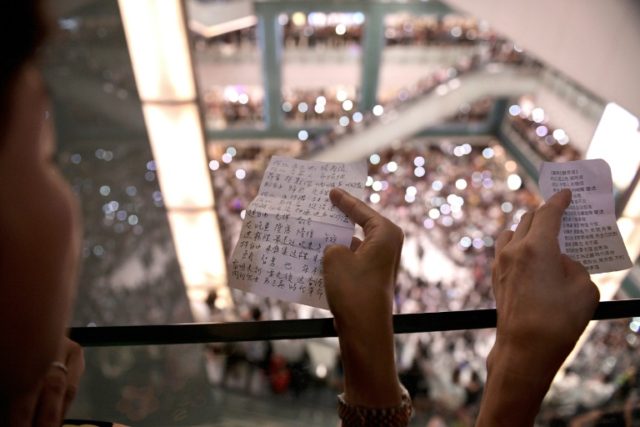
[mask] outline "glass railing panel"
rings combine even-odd
[[[224,344],[89,348],[85,350],[86,370],[77,398],[67,418],[110,421],[132,426],[195,426],[230,425],[238,426],[261,425],[296,426],[303,424],[310,426],[336,425],[335,397],[342,380],[337,365],[336,340],[297,340],[299,341],[245,342]]]
[[[337,338],[254,341],[224,343],[105,347],[85,348],[86,370],[76,400],[67,416],[73,418],[111,421],[133,426],[243,426],[247,425],[314,426],[337,425],[336,396],[341,392],[344,378],[340,362]],[[415,414],[410,426],[422,426],[438,421],[447,425],[472,425],[478,411],[486,378],[486,359],[495,339],[495,329],[479,329],[396,335],[396,365],[400,379],[412,396]],[[634,397],[638,376],[634,355],[640,345],[639,317],[598,322],[588,340],[556,379],[541,409],[537,426],[552,426],[561,421],[568,424],[589,413],[596,418],[611,419],[628,411],[631,417],[638,416]]]

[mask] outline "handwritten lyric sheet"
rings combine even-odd
[[[232,255],[229,270],[229,286],[264,296],[328,309],[322,275],[322,259],[325,246],[333,244],[350,245],[355,225],[341,212],[330,203],[329,192],[333,187],[340,187],[361,200],[364,196],[364,185],[367,175],[366,162],[346,163],[330,163],[300,160],[274,156],[267,167],[257,196],[247,208],[239,239]]]
[[[580,263],[591,273],[602,273],[630,268],[632,264],[625,247],[616,222],[611,171],[609,166],[603,159],[574,161],[563,163],[543,163],[540,173],[539,186],[544,199],[548,200],[553,194],[565,188],[572,189],[572,201],[563,218],[559,239],[561,251]]]

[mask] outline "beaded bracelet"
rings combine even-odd
[[[413,409],[411,399],[406,389],[401,385],[402,394],[400,406],[388,408],[370,408],[351,405],[346,402],[342,393],[338,397],[338,414],[342,422],[342,427],[367,427],[371,426],[390,427],[403,427],[407,426],[413,414]]]

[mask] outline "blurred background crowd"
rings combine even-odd
[[[539,162],[586,159],[592,133],[605,106],[604,100],[485,22],[437,2],[389,2],[383,12],[335,10],[315,4],[294,11],[276,1],[255,6],[246,24],[222,31],[206,21],[208,7],[231,9],[247,2],[186,0],[190,48],[197,91],[192,100],[175,102],[193,102],[203,123],[205,161],[214,196],[213,208],[224,258],[228,260],[238,238],[245,212],[257,191],[271,155],[309,158],[352,145],[362,133],[392,128],[395,119],[430,104],[441,113],[436,119],[425,112],[423,128],[408,137],[397,128],[383,145],[353,148],[354,160],[367,161],[366,201],[404,229],[405,243],[395,297],[397,314],[493,308],[490,276],[495,240],[501,230],[516,227],[523,213],[541,204],[536,181]],[[82,274],[73,326],[130,325],[278,320],[328,317],[327,311],[213,286],[191,292],[172,230],[177,209],[169,204],[161,165],[145,109],[152,106],[140,89],[117,2],[66,0],[57,9],[58,36],[45,48],[43,66],[52,92],[59,147],[56,158],[80,198],[85,219]],[[254,425],[259,422],[296,426],[303,417],[309,426],[334,423],[334,399],[342,380],[336,340],[260,341],[245,343],[88,349],[87,374],[74,410],[76,415],[120,420],[135,425]],[[540,426],[614,425],[626,416],[638,421],[638,318],[598,322],[581,348],[556,381],[541,411]],[[496,334],[491,329],[396,335],[397,361],[402,380],[412,394],[417,411],[413,426],[472,426],[486,377],[484,362]],[[628,278],[613,297],[621,299],[638,296],[635,284]],[[484,77],[501,78],[489,95],[472,85]],[[228,419],[215,418],[215,408],[223,407]],[[176,148],[186,143],[180,134],[171,141]],[[615,188],[617,195],[625,194],[631,182]]]

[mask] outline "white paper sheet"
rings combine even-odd
[[[616,222],[612,180],[610,167],[603,159],[584,160],[561,163],[543,163],[540,173],[539,186],[544,199],[548,200],[553,194],[565,188],[572,189],[572,202],[563,217],[559,238],[561,251],[580,263],[591,273],[602,273],[630,268],[632,264],[620,234]]]
[[[328,309],[322,276],[322,258],[325,247],[330,244],[340,244],[349,246],[354,232],[354,224],[329,201],[330,188],[339,187],[361,199],[364,195],[364,185],[367,174],[366,162],[346,163],[330,163],[300,160],[274,156],[267,167],[257,196],[248,206],[238,242],[234,250],[229,269],[229,286],[264,296]]]

